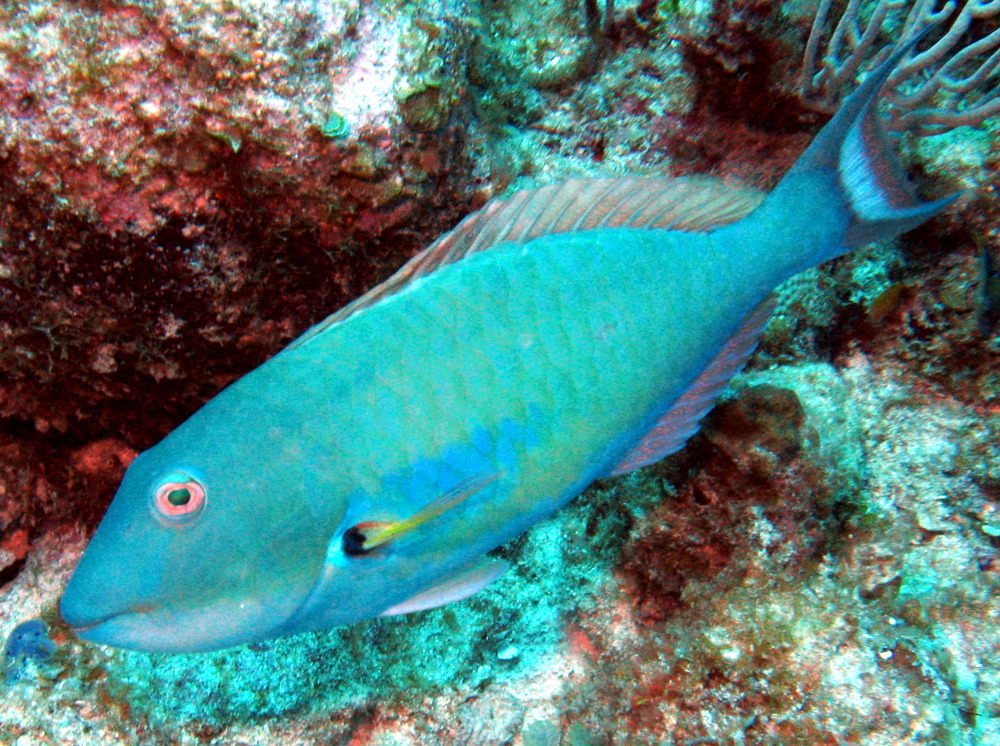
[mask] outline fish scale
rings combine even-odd
[[[537,453],[525,454],[524,442],[516,444],[520,466],[545,471],[547,495],[539,496],[523,473],[508,475],[521,486],[511,493],[511,511],[523,511],[522,501],[557,507],[584,460],[612,440],[623,441],[648,417],[651,404],[663,400],[665,392],[651,389],[663,376],[650,376],[650,368],[668,368],[669,345],[657,341],[671,336],[676,304],[662,303],[653,280],[676,264],[670,253],[691,252],[689,244],[700,243],[707,252],[710,239],[685,233],[674,251],[643,238],[630,246],[564,236],[536,242],[529,253],[515,247],[457,265],[431,282],[414,288],[345,322],[363,327],[374,338],[384,329],[397,330],[384,344],[366,346],[374,370],[381,360],[402,359],[404,364],[379,373],[371,385],[395,391],[406,405],[389,413],[362,400],[346,418],[356,423],[355,445],[370,440],[368,464],[354,449],[357,468],[365,473],[394,472],[413,456],[390,461],[387,453],[397,441],[384,426],[386,418],[403,417],[407,451],[433,459],[447,446],[472,440],[472,428],[483,427],[496,446],[502,420],[515,420],[532,403],[547,414],[543,431]],[[505,302],[481,303],[482,288],[494,282],[500,273],[510,289]],[[718,303],[718,315],[738,320],[751,302]],[[614,298],[592,277],[620,276]],[[684,383],[702,362],[700,355],[673,377]],[[530,337],[536,342],[529,349],[513,350],[506,340]],[[449,339],[446,349],[455,351],[450,361],[433,355],[441,339]],[[598,342],[596,329],[610,320],[620,322]],[[414,495],[402,495],[397,510],[411,509]],[[331,337],[324,354],[340,357]],[[444,322],[446,308],[459,309],[451,322]],[[662,243],[678,242],[678,235],[664,234]],[[730,333],[725,328],[715,331],[721,342]],[[551,477],[562,470],[562,482]],[[710,320],[701,326],[720,326]],[[623,323],[627,316],[638,323]]]

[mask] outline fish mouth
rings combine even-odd
[[[92,643],[132,649],[138,649],[135,644],[129,644],[130,635],[123,635],[124,631],[135,627],[137,621],[147,615],[141,611],[133,611],[111,613],[101,618],[79,622],[74,622],[64,619],[72,632],[82,640]]]
[[[138,604],[133,607],[104,613],[87,613],[83,610],[60,607],[60,615],[72,633],[82,640],[91,643],[135,650],[149,650],[148,641],[148,630],[153,626],[153,619],[156,615],[157,607],[149,604]]]
[[[177,648],[183,637],[176,628],[168,624],[157,625],[148,610],[130,610],[107,615],[101,619],[79,624],[69,624],[71,631],[82,640],[94,644],[145,652],[186,652]]]
[[[60,604],[60,616],[73,633],[81,636],[97,628],[120,619],[140,615],[147,615],[155,611],[155,607],[148,605],[137,605],[133,608],[129,608],[119,611],[110,612],[100,616],[95,616],[89,619],[72,619],[73,614],[67,615],[66,611]]]
[[[193,613],[179,612],[162,607],[143,606],[97,618],[67,621],[68,626],[80,639],[89,643],[148,653],[182,654],[208,652],[259,640],[272,634],[269,628],[260,626],[256,621],[243,624],[234,623],[233,615],[225,609],[199,609]]]
[[[114,614],[103,619],[85,624],[67,624],[71,632],[83,639],[90,641],[90,633],[104,626],[112,623],[126,615],[124,614]]]

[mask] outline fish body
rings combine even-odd
[[[942,210],[946,202],[918,204],[905,194],[898,176],[882,171],[883,140],[866,132],[871,101],[898,54],[855,94],[763,204],[741,220],[697,218],[697,230],[682,230],[684,204],[670,221],[642,212],[651,203],[639,181],[601,187],[604,202],[622,209],[599,220],[572,198],[595,191],[585,183],[516,198],[456,232],[451,245],[468,244],[464,255],[443,261],[447,242],[434,247],[384,293],[309,332],[262,366],[228,387],[160,443],[134,461],[62,599],[62,614],[86,640],[167,653],[205,650],[430,607],[471,594],[501,571],[481,557],[568,502],[595,479],[649,463],[682,446],[725,383],[749,355],[766,317],[770,290],[793,274],[877,237],[894,235]]]

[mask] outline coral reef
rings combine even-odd
[[[551,0],[490,2],[149,0],[124,3],[43,0],[0,7],[0,634],[19,642],[18,625],[44,619],[50,642],[11,658],[46,658],[34,671],[0,681],[0,744],[313,744],[1000,743],[1000,557],[1000,338],[980,324],[977,280],[983,249],[995,252],[1000,228],[998,125],[903,142],[913,175],[932,196],[966,190],[953,211],[890,245],[876,245],[788,282],[756,355],[687,449],[641,472],[598,483],[576,502],[499,552],[515,566],[501,581],[466,601],[424,613],[198,656],[157,656],[100,648],[75,641],[53,613],[58,595],[127,463],[216,391],[388,272],[483,200],[515,183],[578,174],[711,172],[769,188],[808,142],[823,118],[798,100],[798,66],[814,8],[800,2],[620,2],[601,9]]]
[[[463,128],[449,119],[465,83],[461,59],[469,43],[452,17],[464,8],[458,1],[389,7],[346,0],[337,3],[199,2],[82,3],[51,1],[0,7],[0,453],[0,492],[18,496],[0,505],[0,541],[58,519],[95,520],[125,465],[219,388],[272,354],[302,330],[376,281],[464,213],[475,189],[464,178]],[[441,98],[414,125],[413,91],[433,80]],[[65,501],[66,493],[101,495],[97,500]]]

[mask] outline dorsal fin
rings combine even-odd
[[[392,276],[311,328],[288,346],[286,350],[297,348],[329,327],[374,304],[442,266],[456,262],[471,254],[487,250],[501,243],[523,243],[543,235],[607,228],[666,228],[691,232],[706,232],[739,220],[758,206],[765,195],[748,187],[729,185],[714,177],[691,176],[674,178],[654,177],[634,177],[591,179],[572,179],[556,184],[518,191],[508,197],[494,200],[465,218],[451,231],[444,234],[408,262]]]
[[[753,351],[775,305],[774,296],[769,296],[746,316],[738,329],[685,392],[610,472],[609,476],[622,474],[655,462],[681,449],[692,435],[697,432],[701,420],[714,405],[716,399],[726,387],[733,376],[740,371]]]

